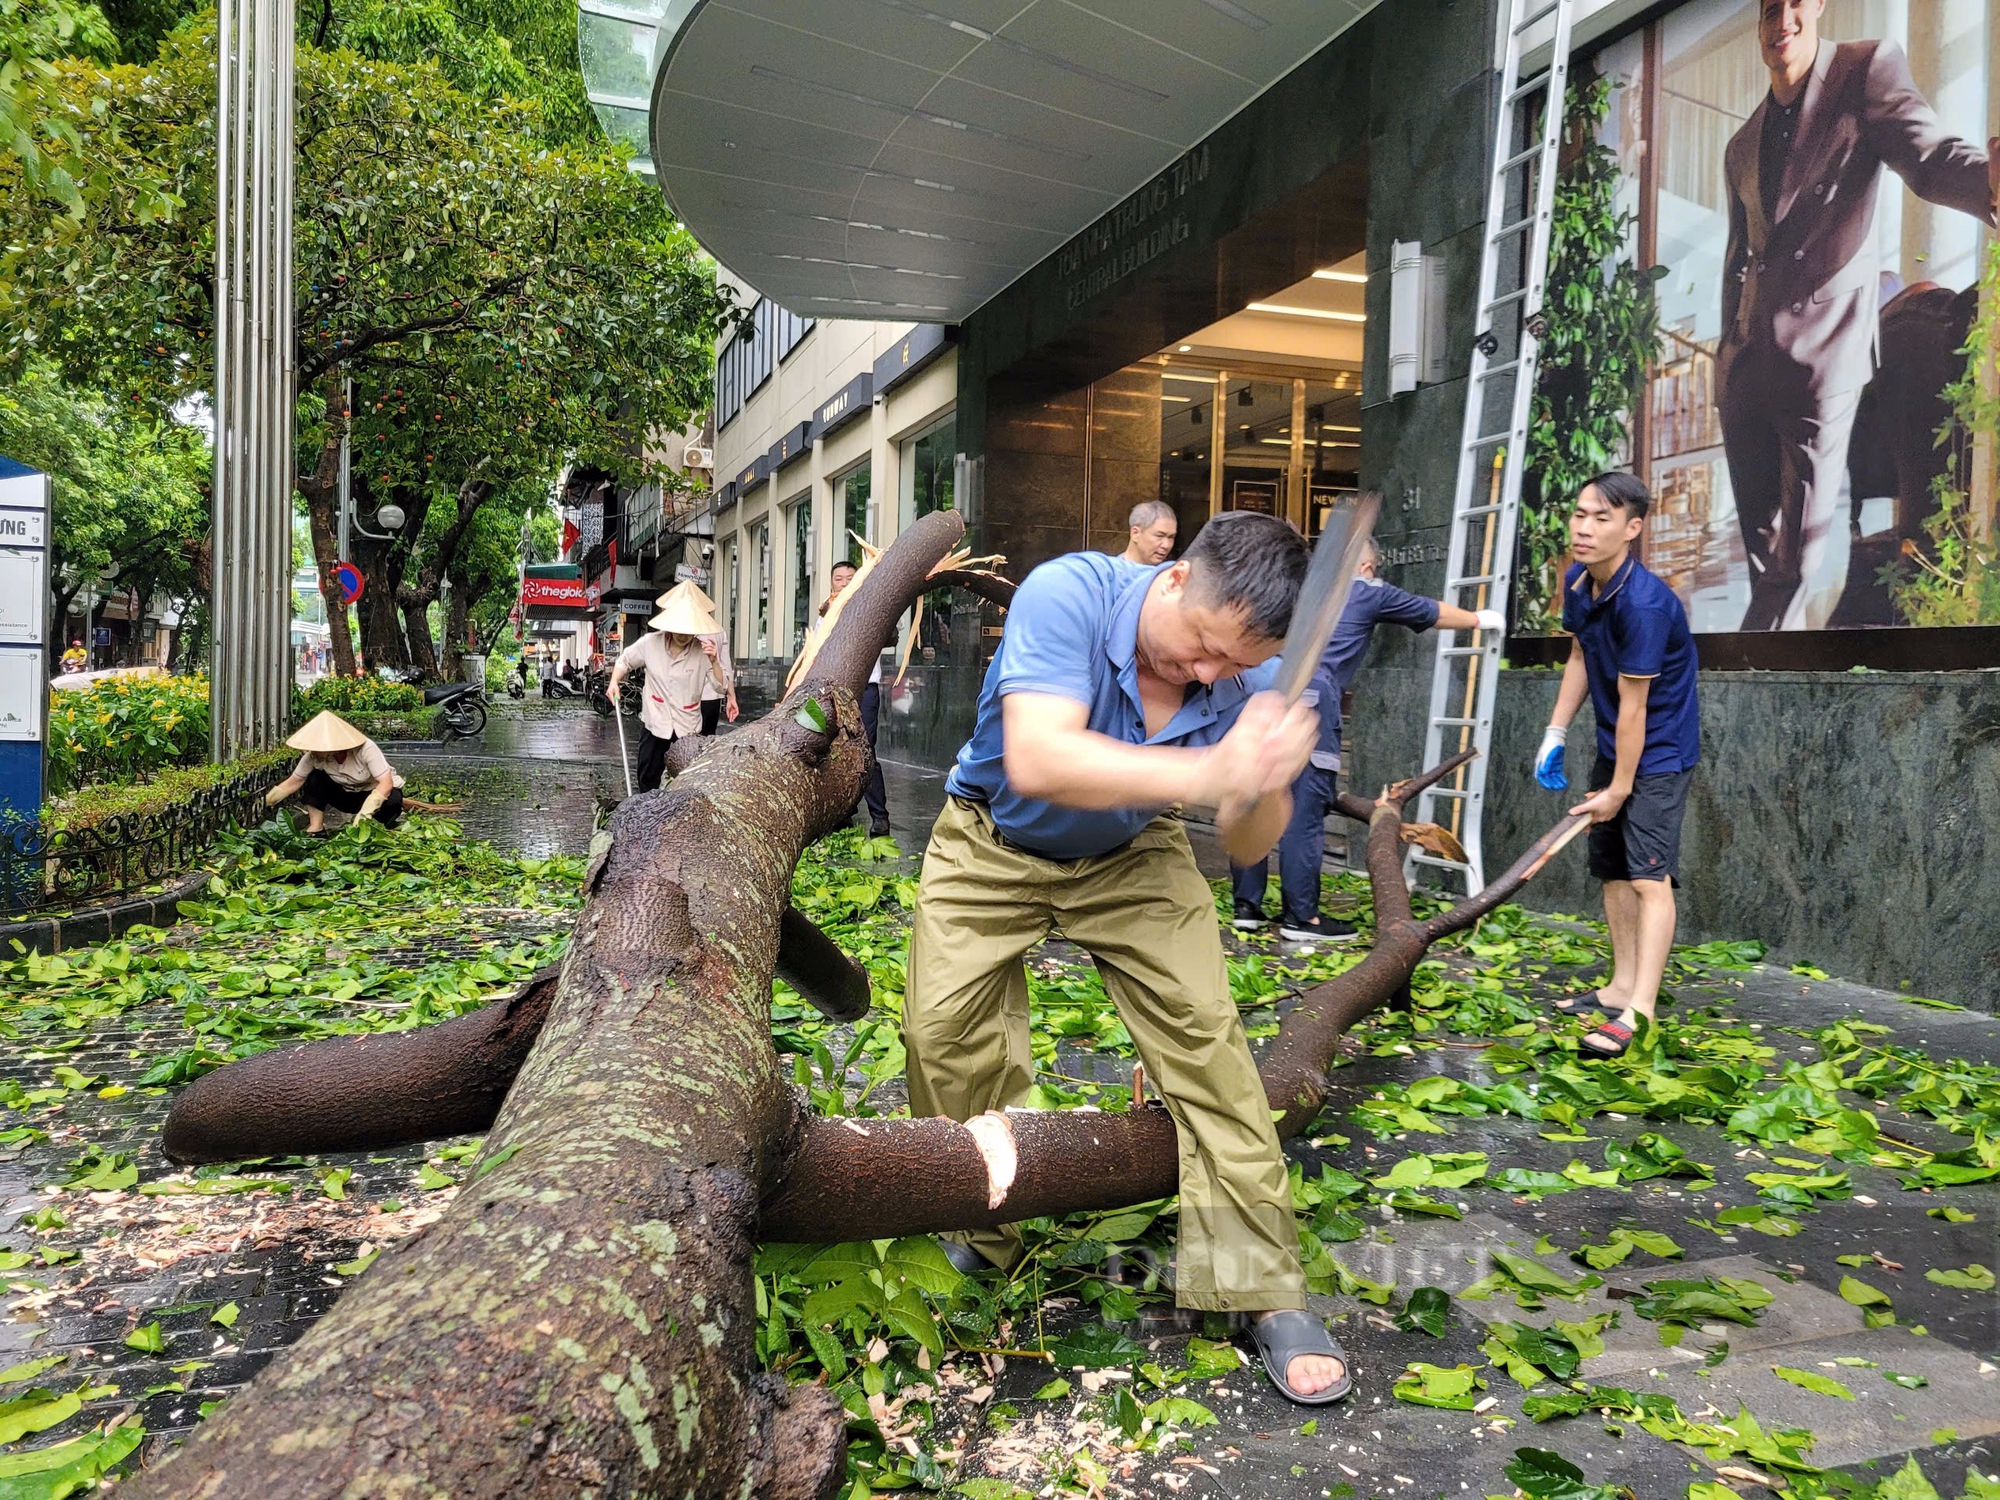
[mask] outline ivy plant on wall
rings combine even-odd
[[[2000,394],[1990,382],[2000,338],[2000,241],[1989,244],[1980,283],[1977,314],[1967,340],[1964,372],[1941,392],[1953,415],[1937,432],[1937,442],[1951,457],[1930,488],[1938,508],[1923,523],[1929,546],[1905,540],[1901,556],[1884,574],[1899,618],[1912,627],[2000,623],[2000,536],[1990,514],[1982,527],[1969,486],[1973,464],[1979,461],[1979,446],[1966,440],[1968,433],[1990,437],[2000,433]]]
[[[1614,94],[1611,80],[1597,77],[1572,84],[1565,102],[1565,129],[1571,144],[1555,185],[1549,266],[1543,308],[1547,318],[1528,438],[1528,471],[1520,527],[1521,564],[1517,628],[1527,633],[1553,631],[1560,627],[1560,564],[1567,552],[1569,504],[1584,481],[1623,461],[1629,447],[1631,415],[1640,400],[1659,344],[1655,283],[1667,268],[1640,269],[1626,253],[1635,216],[1616,202],[1622,176],[1616,153],[1597,138]]]

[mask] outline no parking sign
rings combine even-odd
[[[346,602],[351,603],[357,602],[363,595],[365,588],[365,579],[360,570],[351,562],[339,563],[334,571],[334,578]]]

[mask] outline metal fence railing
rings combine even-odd
[[[67,827],[43,821],[0,827],[0,918],[15,919],[101,902],[161,882],[189,868],[227,830],[254,827],[267,816],[263,795],[290,771],[283,763],[225,781],[153,812],[109,816],[88,825]]]

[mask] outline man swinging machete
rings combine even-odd
[[[1270,1377],[1294,1402],[1330,1404],[1353,1387],[1343,1349],[1308,1311],[1287,1174],[1263,1089],[1231,996],[1211,891],[1197,868],[1179,810],[1184,803],[1215,808],[1220,839],[1231,859],[1253,863],[1272,847],[1290,818],[1290,788],[1317,743],[1318,715],[1298,699],[1341,611],[1376,509],[1372,498],[1330,520],[1315,557],[1288,523],[1266,514],[1228,512],[1209,521],[1180,560],[1148,567],[1099,553],[1072,553],[1036,568],[1018,590],[980,695],[975,732],[959,754],[925,858],[910,953],[904,1020],[911,1113],[965,1120],[1025,1103],[1034,1079],[1023,954],[1055,930],[1090,953],[1178,1130],[1180,1223],[1174,1287],[1180,1307],[1244,1316]],[[952,1236],[945,1249],[967,1273],[1014,1264],[1023,1249],[1019,1231],[1009,1226]],[[1276,691],[1253,693],[1241,676],[1281,651],[1287,664],[1304,662],[1308,672],[1280,671]]]

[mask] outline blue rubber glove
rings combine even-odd
[[[1565,769],[1565,750],[1567,727],[1550,724],[1546,730],[1535,760],[1535,778],[1543,788],[1554,791],[1565,790],[1569,784]]]

